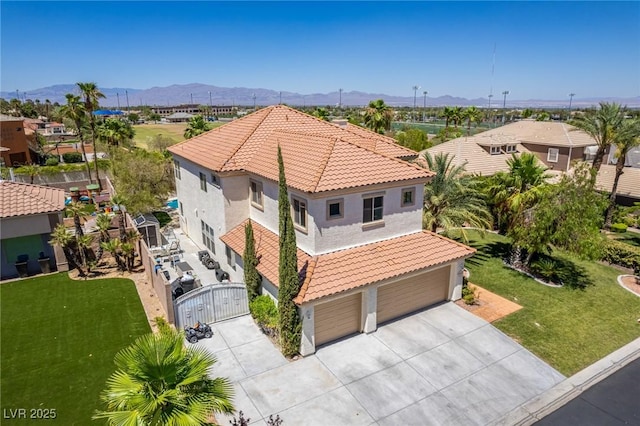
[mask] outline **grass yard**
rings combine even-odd
[[[159,134],[171,139],[176,143],[185,140],[183,135],[189,123],[184,123],[152,124],[142,124],[133,126],[135,131],[134,144],[139,147],[146,149],[148,149],[148,142]],[[225,123],[217,121],[209,123],[213,128],[219,127]]]
[[[609,236],[610,238],[619,240],[620,241],[640,248],[640,233],[627,231],[623,233],[611,233]]]
[[[470,281],[521,305],[523,309],[493,323],[497,327],[547,362],[566,376],[572,375],[640,336],[640,299],[618,285],[615,278],[622,273],[613,268],[593,262],[579,260],[566,253],[554,252],[552,257],[567,263],[572,263],[577,272],[593,283],[584,290],[574,290],[566,287],[558,288],[547,287],[503,265],[502,256],[509,248],[507,238],[489,233],[483,238],[476,233],[470,235],[470,245],[478,249],[478,253],[465,263],[471,274]]]
[[[28,416],[30,409],[56,409],[56,419],[48,422],[63,425],[87,425],[95,423],[90,419],[96,408],[102,408],[99,398],[107,379],[114,371],[113,356],[141,335],[151,331],[133,282],[127,279],[108,279],[81,281],[72,280],[64,273],[0,284],[1,328],[1,398],[3,410],[25,408]],[[11,419],[10,424],[32,424],[38,420],[27,419],[23,420]]]

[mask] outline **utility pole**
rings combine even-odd
[[[493,94],[489,94],[488,97],[489,101],[488,105],[489,115],[489,119],[491,127],[494,127],[492,126],[493,122],[493,116],[491,108],[491,101],[493,96],[494,96]]]
[[[128,90],[125,91],[127,106],[127,112],[129,113],[130,108],[129,103],[128,94]]]
[[[282,91],[279,91],[279,104],[282,104]]]
[[[253,108],[255,112],[256,109],[256,95],[254,92],[252,95],[253,103]]]
[[[419,90],[421,86],[415,85],[412,87],[414,91],[414,95],[413,112],[413,121],[416,121],[415,115],[416,111],[416,104],[417,90]]]
[[[191,93],[190,95],[191,105],[193,105],[193,94]]]
[[[119,94],[117,91],[117,100],[118,110],[120,110],[120,103],[119,98]]]
[[[208,92],[209,96],[209,112],[208,117],[209,121],[211,119],[212,111],[212,98],[211,91]]]
[[[503,110],[502,121],[502,125],[506,124],[505,123],[506,109],[506,96],[510,93],[509,90],[506,90],[502,92],[503,96]]]
[[[428,92],[427,91],[423,91],[423,97],[424,95],[423,104],[423,116],[422,121],[425,122],[426,110],[426,96]]]
[[[341,88],[339,88],[339,107],[341,110],[342,106],[342,95],[343,89]]]

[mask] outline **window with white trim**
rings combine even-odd
[[[402,189],[401,204],[402,207],[414,205],[415,203],[415,188],[404,188],[406,189]]]
[[[202,241],[205,246],[215,255],[214,232],[213,228],[201,220]]]
[[[363,198],[363,223],[368,223],[383,220],[383,195],[375,196]]]
[[[262,183],[257,181],[251,180],[250,183],[251,201],[252,205],[261,209],[263,208],[263,187]]]
[[[296,226],[305,230],[307,229],[307,204],[305,200],[297,197],[292,197],[292,204],[291,202],[293,213],[293,221]]]
[[[200,189],[205,192],[207,192],[207,181],[206,176],[204,173],[200,172],[199,174],[200,184]]]
[[[547,161],[550,162],[554,163],[558,162],[559,154],[559,149],[557,148],[549,148],[548,150]]]
[[[235,254],[228,245],[225,245],[225,251],[227,262],[232,269],[236,271]]]
[[[212,173],[211,176],[211,181],[212,185],[218,188],[220,188],[220,183],[219,179],[217,175]]]
[[[506,145],[506,153],[516,153],[517,151],[516,145]]]
[[[501,153],[501,147],[499,146],[491,146],[490,149],[490,154],[492,155],[496,155]]]
[[[174,160],[174,174],[176,179],[181,179],[181,174],[180,163],[178,160]]]
[[[327,220],[338,219],[344,216],[344,199],[337,199],[333,200],[327,200]]]

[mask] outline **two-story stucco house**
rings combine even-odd
[[[172,147],[182,229],[197,243],[213,252],[233,281],[243,281],[242,256],[244,249],[244,227],[248,219],[253,224],[263,291],[277,299],[278,283],[278,188],[277,146],[281,146],[297,241],[301,288],[296,300],[303,323],[301,354],[313,354],[316,346],[358,332],[374,332],[379,324],[446,300],[459,299],[464,259],[473,254],[473,249],[422,229],[423,185],[432,178],[432,172],[405,161],[417,155],[388,138],[342,121],[331,124],[282,105],[266,108]]]

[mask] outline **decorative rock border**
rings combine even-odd
[[[517,268],[505,261],[503,261],[503,264],[507,267],[515,271],[525,275],[532,279],[538,283],[548,287],[555,288],[562,288],[563,286],[564,285],[554,284],[548,283],[536,277],[530,273],[523,270]]]
[[[632,277],[636,278],[636,276],[634,275],[620,275],[617,277],[617,281],[620,286],[631,293],[638,297],[640,297],[640,294],[639,294],[625,286],[623,282],[622,281],[623,278],[628,277]]]

